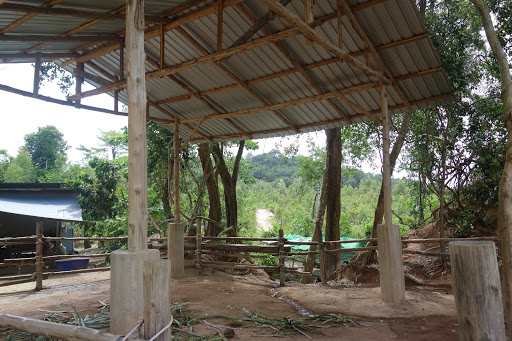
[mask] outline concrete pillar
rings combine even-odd
[[[158,250],[150,249],[142,251],[132,252],[125,250],[118,250],[113,252],[111,256],[111,288],[110,301],[111,305],[110,312],[110,331],[112,334],[125,335],[135,327],[143,315],[144,306],[143,285],[143,270],[145,261],[156,261],[160,259],[160,254]]]
[[[144,295],[145,299],[144,306],[144,339],[151,339],[165,327],[169,324],[171,317],[171,301],[170,290],[162,290],[170,286],[170,277],[171,265],[169,261],[165,260],[152,260],[144,262]],[[171,341],[171,329],[169,328],[158,337],[155,341]]]
[[[184,223],[168,223],[168,258],[171,263],[171,278],[174,279],[182,278],[184,275]]]
[[[390,225],[382,224],[377,226],[378,242],[379,273],[382,298],[384,302],[399,303],[405,300],[405,283],[402,256],[401,238],[399,225]]]

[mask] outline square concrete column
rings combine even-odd
[[[174,279],[182,278],[184,275],[184,223],[168,223],[168,258],[171,263],[171,278]]]
[[[110,301],[111,305],[110,312],[110,333],[124,336],[132,330],[143,316],[144,307],[143,284],[144,261],[156,261],[160,259],[160,254],[159,250],[151,249],[142,251],[132,252],[125,250],[118,250],[113,252],[111,256],[111,288]]]
[[[400,231],[399,225],[390,225],[382,224],[377,226],[378,240],[378,248],[379,270],[380,284],[382,295],[383,302],[399,303],[405,300],[405,284],[402,254],[402,249]]]

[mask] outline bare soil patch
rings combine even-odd
[[[357,316],[359,324],[348,328],[340,324],[325,328],[316,328],[306,333],[315,340],[456,340],[458,335],[454,310],[453,297],[446,293],[431,289],[408,288],[406,303],[399,305],[392,305],[381,302],[379,289],[353,286],[323,287],[319,284],[307,285],[293,283],[283,288],[277,288],[276,283],[261,275],[234,276],[223,272],[214,272],[206,269],[199,275],[192,269],[187,269],[185,278],[171,281],[172,301],[186,303],[186,313],[195,318],[216,315],[234,318],[245,316],[247,311],[277,319],[285,316],[294,319],[304,318],[295,307],[279,297],[283,296],[292,300],[313,314],[333,313],[348,316]],[[44,318],[46,311],[71,310],[62,303],[73,304],[81,315],[97,313],[99,308],[109,297],[110,277],[108,272],[82,274],[69,277],[54,278],[44,281],[44,290],[37,292],[33,290],[34,282],[11,287],[0,288],[0,312],[36,318]],[[263,336],[258,335],[270,335],[274,332],[268,328],[263,328],[247,321],[242,322],[218,319],[208,322],[233,328],[235,332],[234,340],[260,339],[265,340],[275,340],[275,337]],[[214,336],[223,328],[216,329],[204,324],[197,324],[192,327],[193,332],[203,335]],[[307,340],[306,336],[297,333],[289,339],[296,340]]]

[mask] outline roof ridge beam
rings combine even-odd
[[[323,38],[313,29],[301,19],[297,16],[289,11],[276,0],[260,0],[263,2],[275,13],[279,15],[287,21],[291,25],[299,30],[308,38],[331,53],[341,58],[348,63],[367,74],[370,77],[376,78],[385,84],[389,84],[391,83],[388,77],[381,72],[375,70],[363,64],[349,54],[349,53],[333,44]]]

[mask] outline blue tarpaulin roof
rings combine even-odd
[[[82,221],[81,209],[78,203],[78,197],[75,192],[68,187],[61,184],[0,184],[0,212],[67,221]]]

